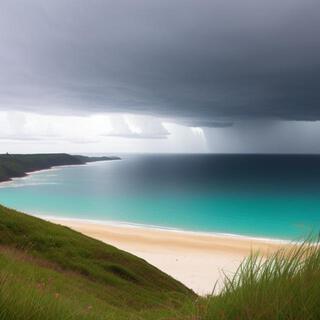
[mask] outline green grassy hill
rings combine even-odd
[[[91,157],[76,155],[72,155],[61,153],[56,154],[4,154],[0,155],[0,182],[9,180],[15,177],[21,177],[25,176],[27,172],[30,172],[38,170],[48,169],[54,166],[69,165],[79,165],[84,164],[88,162],[110,160],[117,160],[121,158],[115,157]]]
[[[175,319],[176,313],[183,314],[183,309],[186,304],[195,299],[195,294],[181,284],[141,259],[96,240],[85,236],[68,228],[50,223],[0,206],[0,319],[42,319],[171,319]]]

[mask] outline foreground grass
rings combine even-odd
[[[217,296],[212,296],[205,299],[199,304],[198,313],[198,318],[205,320],[213,319],[226,320],[246,320],[250,319],[259,320],[278,320],[282,319],[295,320],[315,320],[320,319],[320,247],[319,243],[310,244],[306,243],[295,246],[290,249],[279,251],[268,258],[264,259],[257,254],[253,254],[242,263],[235,275],[231,278],[225,277],[224,290]]]
[[[47,267],[43,267],[18,252],[5,249],[0,256],[0,320],[7,320],[51,320],[61,319],[82,320],[86,319],[101,320],[113,319],[117,320],[134,319],[187,319],[190,312],[190,303],[183,305],[177,296],[172,295],[171,300],[155,299],[151,304],[152,297],[145,297],[146,305],[137,304],[136,297],[127,295],[123,288],[123,294],[120,298],[111,287],[109,288],[102,284],[91,281],[77,274],[60,272]]]
[[[55,319],[159,319],[176,317],[177,312],[182,315],[184,306],[195,298],[195,294],[181,284],[139,258],[64,227],[53,224],[0,206],[0,319],[28,319],[32,320]]]

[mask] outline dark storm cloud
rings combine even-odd
[[[318,32],[320,28],[320,0],[313,0],[160,0],[72,0],[45,1],[41,0],[2,0],[0,6],[0,109],[29,110],[48,113],[74,113],[123,112],[156,115],[161,117],[187,119],[190,125],[224,123],[228,124],[240,119],[320,120],[320,42]]]
[[[196,127],[215,128],[224,128],[231,127],[233,126],[233,122],[223,121],[205,120],[191,119],[183,120],[177,119],[179,120],[175,120],[175,122],[186,126],[192,127]]]

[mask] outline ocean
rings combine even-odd
[[[34,173],[25,178],[15,179],[11,182],[0,184],[0,203],[9,207],[40,216],[117,222],[199,232],[219,233],[257,237],[296,240],[300,240],[311,233],[317,233],[320,229],[320,156],[310,155],[197,155],[178,154],[180,155],[122,155],[122,160],[99,162],[81,166],[58,167],[51,170]]]

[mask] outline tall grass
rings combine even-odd
[[[225,277],[223,291],[217,296],[211,295],[199,303],[197,319],[209,320],[280,320],[284,319],[289,320],[320,320],[320,243],[305,242],[304,244],[294,246],[290,249],[283,249],[266,258],[264,258],[258,254],[253,254],[242,263],[233,277]]]
[[[180,305],[165,305],[161,308],[152,308],[140,312],[130,308],[126,305],[119,309],[110,305],[93,294],[89,279],[78,287],[80,281],[74,282],[71,278],[67,280],[64,273],[33,265],[28,262],[13,260],[9,264],[1,262],[0,285],[0,320],[53,320],[57,319],[66,320],[108,320],[143,319],[199,320],[320,320],[320,243],[306,243],[279,251],[268,257],[264,258],[258,254],[253,254],[242,263],[233,277],[225,277],[223,291],[218,295],[212,295],[205,298],[198,298],[197,302],[192,301],[184,307]],[[2,259],[11,259],[9,255],[4,255]],[[46,287],[42,288],[41,283],[46,283]],[[18,271],[24,270],[24,274]]]

